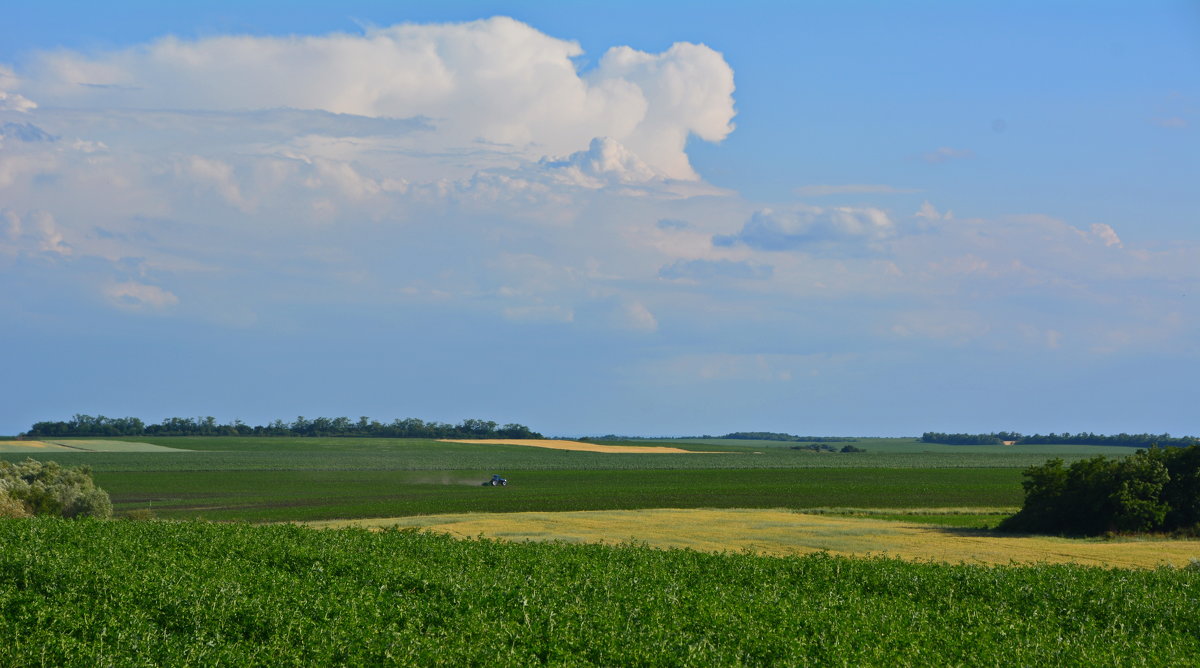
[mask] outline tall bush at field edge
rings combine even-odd
[[[1053,459],[1040,466],[1029,467],[1024,473],[1025,502],[1020,512],[1000,523],[999,529],[1006,531],[1061,534],[1097,535],[1109,532],[1169,532],[1200,533],[1200,446],[1143,450],[1123,459],[1112,459],[1102,456],[1082,460],[1065,467],[1063,459]]]
[[[51,515],[69,518],[84,517],[109,518],[112,514],[112,503],[107,493],[96,486],[92,478],[90,466],[64,467],[55,462],[40,462],[29,458],[18,464],[0,460],[0,516],[16,517],[36,515]]]

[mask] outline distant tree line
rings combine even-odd
[[[789,446],[793,450],[806,450],[816,452],[828,452],[832,453],[836,452],[845,453],[862,453],[868,450],[848,444],[841,447],[840,449],[827,443],[806,443],[808,444]]]
[[[1024,435],[1016,432],[998,432],[987,434],[952,434],[936,432],[925,432],[921,438],[921,442],[957,445],[995,445],[1010,441],[1016,444],[1069,444],[1119,446],[1147,448],[1156,445],[1164,447],[1172,446],[1185,447],[1200,444],[1200,439],[1193,437],[1173,437],[1168,434],[1131,434],[1101,435],[1081,432],[1076,434],[1062,433]]]
[[[1093,457],[1065,466],[1062,459],[1053,459],[1040,466],[1029,467],[1024,473],[1025,500],[1021,511],[1003,521],[998,528],[1005,531],[1059,534],[1098,535],[1110,532],[1175,532],[1190,535],[1200,534],[1200,445],[1187,447],[1153,448],[1122,458]]]
[[[135,417],[115,418],[77,414],[71,420],[38,422],[22,436],[30,438],[148,436],[285,436],[423,438],[508,438],[539,439],[544,437],[523,425],[513,423],[501,425],[491,420],[466,419],[456,425],[438,422],[426,422],[417,418],[399,419],[384,423],[362,416],[356,422],[346,417],[329,418],[319,417],[310,419],[300,416],[290,423],[277,419],[266,425],[248,425],[239,420],[219,425],[213,416],[191,418],[171,417],[157,424],[147,424]]]
[[[733,432],[717,438],[725,439],[748,440],[760,440],[794,442],[857,442],[857,438],[850,437],[808,436],[798,436],[785,433],[769,432]]]
[[[978,434],[925,432],[920,440],[926,443],[931,443],[957,445],[998,445],[1005,441],[1016,441],[1020,435],[1006,432],[987,434]],[[1013,437],[1011,438],[1002,438],[1002,435]]]

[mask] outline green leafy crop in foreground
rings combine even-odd
[[[1035,665],[1190,664],[1200,652],[1199,572],[1192,570],[1125,571],[1066,566],[991,568],[813,556],[779,558],[607,546],[461,541],[430,534],[196,523],[3,520],[0,528],[0,665],[434,665],[438,664],[755,665]]]

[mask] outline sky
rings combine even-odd
[[[0,3],[0,376],[0,434],[80,413],[138,417],[205,416],[256,423],[319,416],[515,421],[550,435],[687,435],[750,431],[859,436],[992,431],[1196,434],[1200,352],[1200,4],[1193,2],[751,2],[728,4],[684,2],[114,2]]]

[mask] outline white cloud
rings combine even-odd
[[[713,241],[718,245],[730,246],[739,243],[761,250],[792,250],[839,244],[859,245],[888,238],[895,233],[895,227],[887,213],[880,209],[868,207],[818,207],[798,205],[790,209],[780,211],[764,209],[754,213],[739,233],[731,236],[718,236]]]
[[[177,296],[157,286],[131,281],[111,284],[105,288],[104,293],[114,305],[128,310],[161,309],[176,305],[179,301]]]
[[[1103,242],[1106,247],[1122,247],[1123,245],[1120,239],[1112,227],[1106,224],[1097,223],[1090,226],[1090,230],[1091,234]]]
[[[228,164],[218,160],[206,158],[199,156],[191,156],[179,165],[179,169],[185,177],[194,179],[197,184],[203,187],[210,188],[226,203],[244,211],[250,211],[252,206],[243,196],[234,175],[232,167]]]
[[[623,307],[620,319],[620,323],[624,328],[639,332],[650,333],[657,331],[659,325],[655,316],[640,301],[633,301]]]
[[[3,233],[0,240],[8,243],[0,243],[0,249],[9,254],[17,253],[26,254],[49,254],[61,256],[70,256],[73,252],[53,215],[43,210],[35,210],[22,216],[12,209],[2,209],[0,213],[0,222]]]
[[[656,55],[621,46],[608,50],[595,69],[581,77],[572,59],[583,54],[577,43],[553,38],[513,19],[500,17],[467,23],[427,25],[405,24],[367,30],[363,35],[336,34],[300,37],[217,36],[190,41],[169,37],[128,49],[92,54],[61,51],[37,54],[18,85],[45,104],[62,107],[124,109],[254,110],[290,108],[378,118],[426,118],[431,129],[421,137],[428,149],[502,147],[534,159],[577,152],[596,137],[613,137],[656,170],[674,179],[696,179],[683,148],[689,135],[718,142],[732,130],[734,75],[722,55],[703,45],[679,43]]]
[[[569,183],[586,187],[597,188],[611,182],[624,183],[643,183],[664,178],[663,174],[649,166],[617,141],[607,137],[593,139],[586,151],[579,151],[560,161],[543,160],[541,164],[553,173],[561,174],[563,179]]]
[[[706,46],[686,43],[677,43],[662,54],[650,54],[627,47],[616,47],[609,50],[589,78],[593,83],[628,82],[637,86],[648,105],[642,121],[632,128],[628,135],[614,135],[673,179],[696,179],[682,149],[689,133],[711,142],[719,142],[733,130],[733,73],[720,54]]]
[[[60,231],[53,216],[49,213],[44,211],[38,211],[31,216],[32,222],[40,237],[38,247],[40,251],[62,255],[70,255],[72,251],[71,247],[64,243],[64,236]]]
[[[949,220],[953,219],[953,211],[948,211],[942,213],[928,201],[924,201],[920,209],[914,215],[915,217],[929,221]]]
[[[37,108],[37,104],[12,90],[21,83],[10,68],[0,65],[0,111],[28,112]]]

